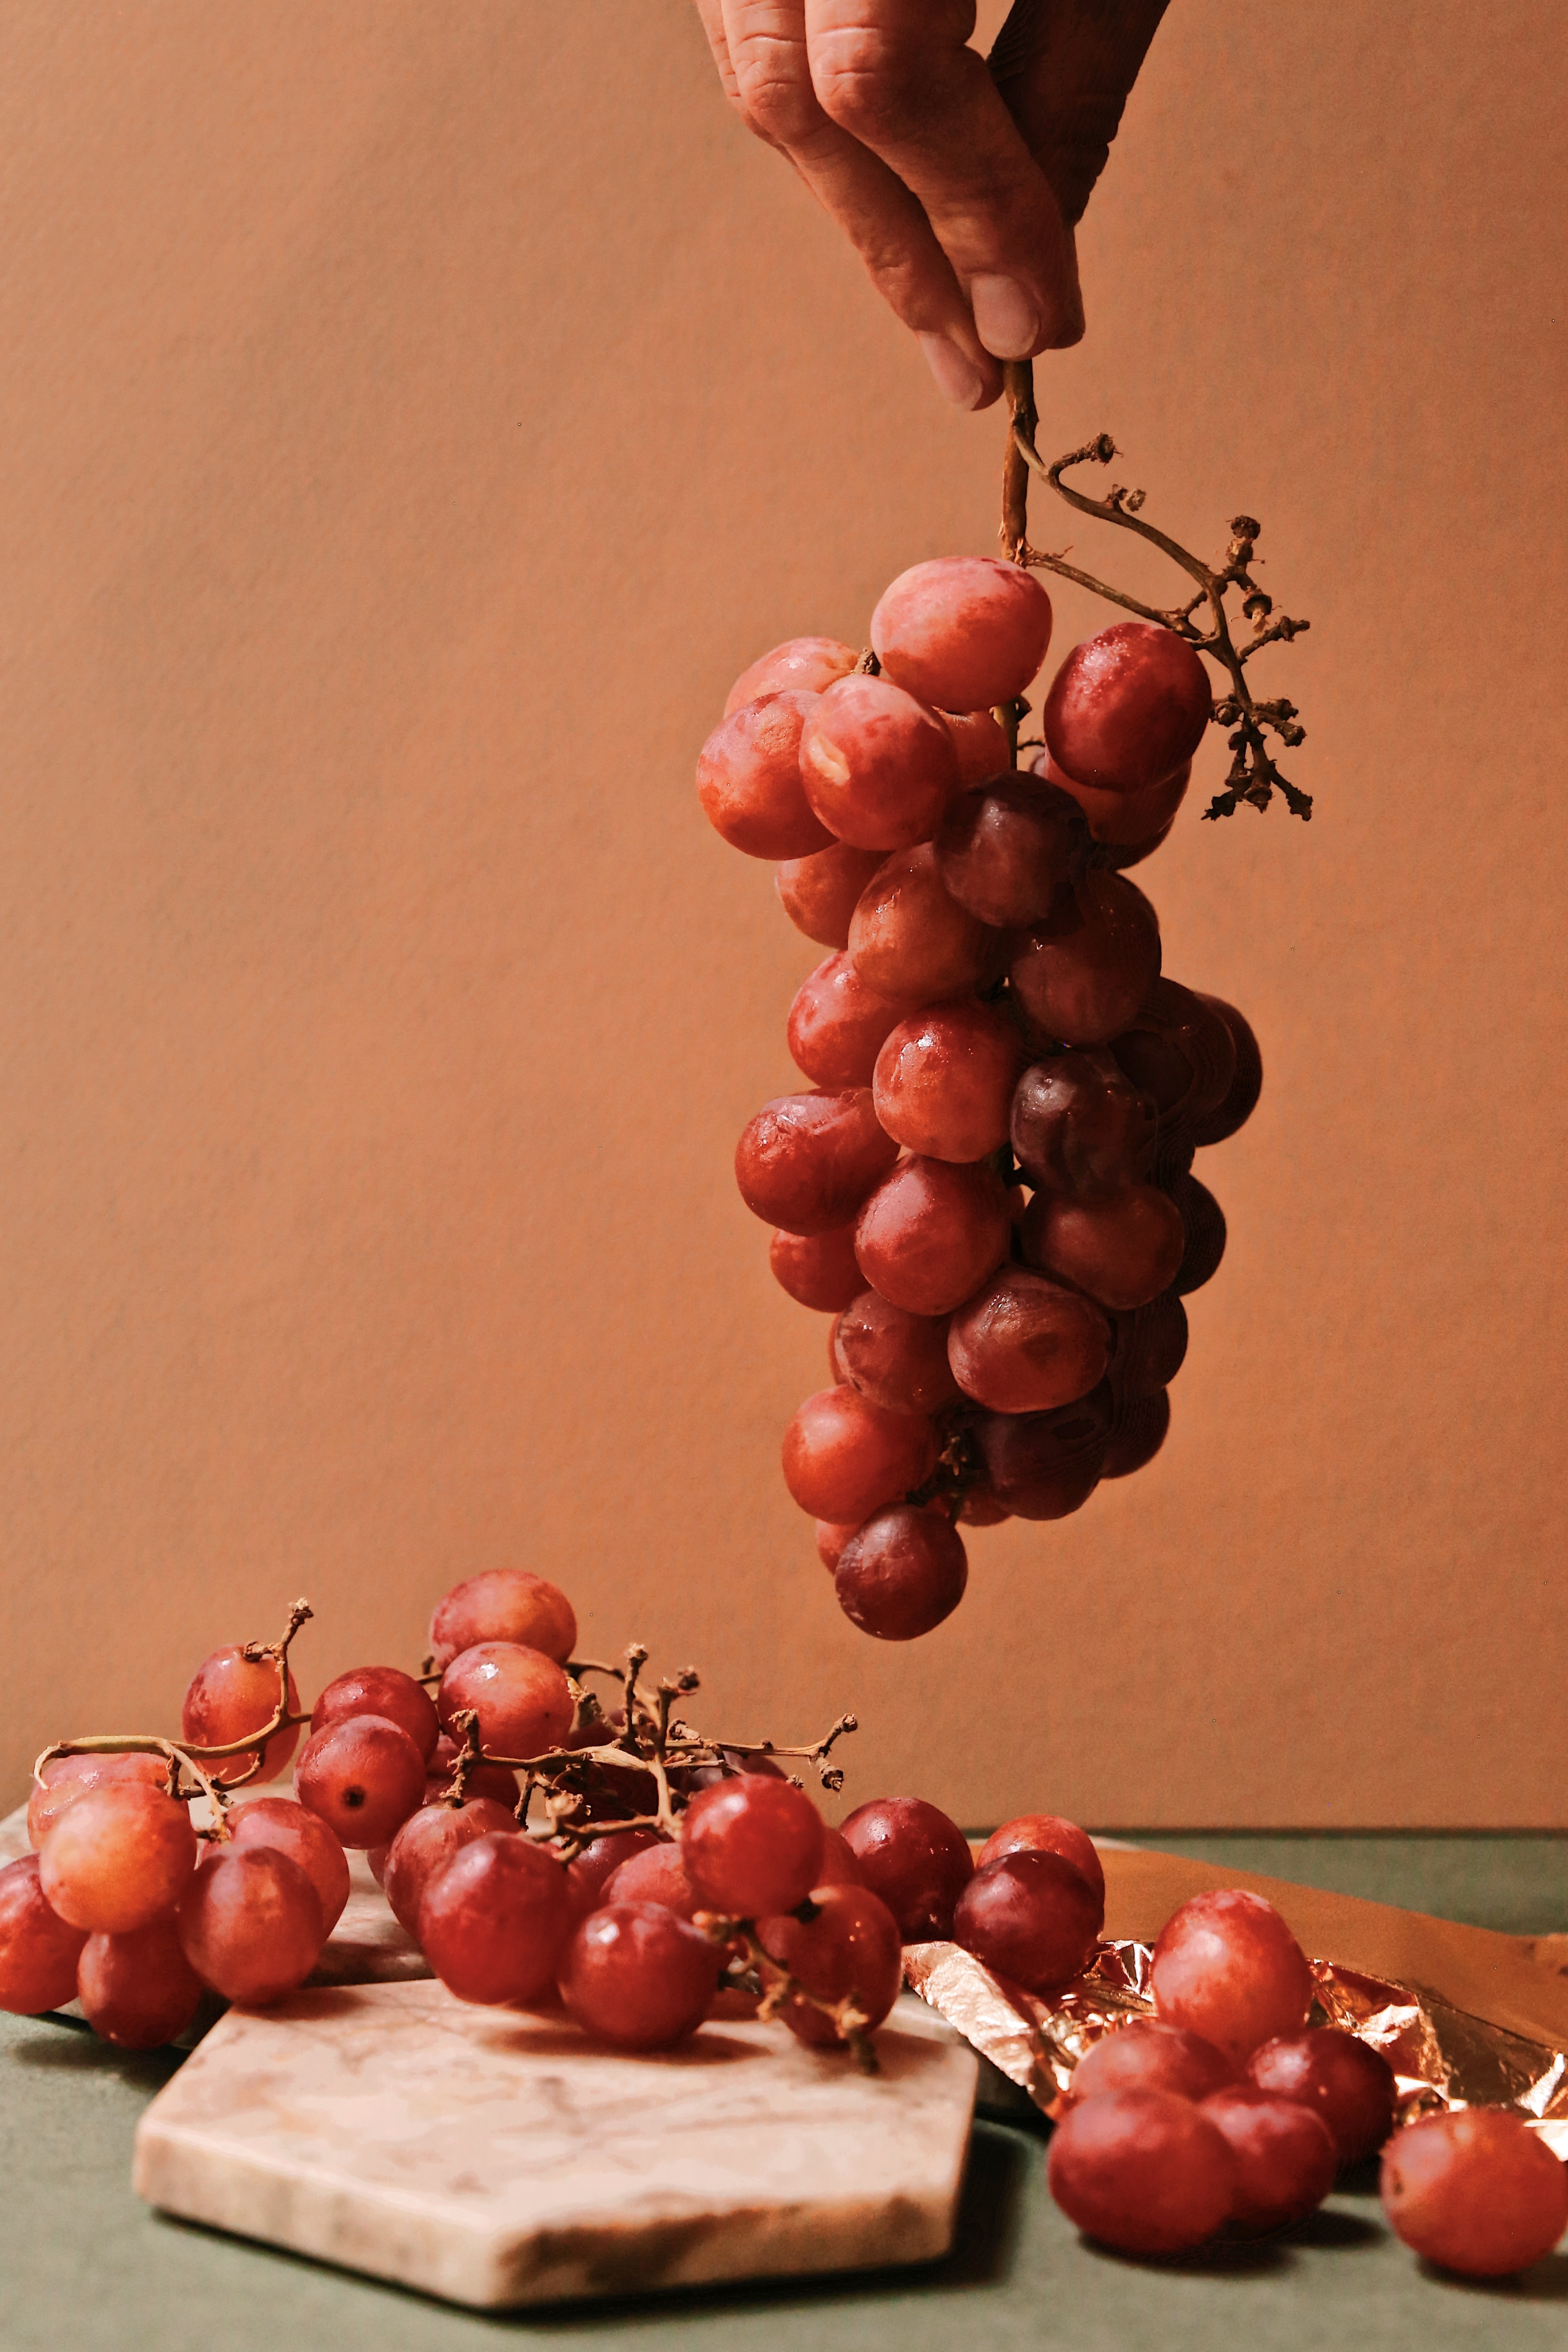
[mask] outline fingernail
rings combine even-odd
[[[921,333],[917,339],[941,393],[951,404],[971,411],[980,404],[985,389],[982,376],[964,352],[946,336],[935,333]]]
[[[1017,281],[1000,274],[979,275],[971,281],[969,289],[978,335],[985,349],[997,358],[1008,360],[1030,356],[1039,338],[1041,322],[1033,299]]]

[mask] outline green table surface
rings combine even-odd
[[[1333,2197],[1302,2231],[1258,2250],[1156,2266],[1119,2258],[1087,2246],[1049,2202],[1043,2179],[1047,2127],[977,2122],[956,2252],[936,2266],[793,2284],[768,2284],[509,2315],[478,2315],[154,2215],[131,2194],[131,2138],[142,2108],[180,2062],[174,2054],[120,2055],[69,2021],[0,2017],[0,2138],[6,2186],[0,2205],[0,2347],[14,2352],[457,2352],[503,2337],[542,2347],[671,2345],[702,2351],[942,2352],[962,2346],[1048,2352],[1205,2352],[1362,2347],[1568,2347],[1568,2251],[1552,2254],[1520,2280],[1489,2287],[1447,2280],[1422,2266],[1385,2231],[1371,2178]],[[1544,1835],[1441,1837],[1142,1833],[1138,1842],[1525,1933],[1568,1929],[1568,1838]]]

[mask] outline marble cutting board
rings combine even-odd
[[[838,2055],[805,2049],[780,2025],[711,2021],[680,2049],[637,2057],[606,2050],[556,2016],[469,2008],[431,1980],[306,1990],[264,2012],[230,2010],[145,2112],[137,2133],[133,2181],[141,2196],[167,2211],[469,2305],[491,2309],[752,2276],[800,2274],[933,2260],[952,2245],[979,2069],[974,2053],[939,2019],[906,1995],[878,2038],[881,2073],[865,2077]]]

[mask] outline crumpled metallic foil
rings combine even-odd
[[[1568,2160],[1568,2055],[1456,2009],[1427,1989],[1385,1982],[1327,1960],[1311,1962],[1318,1988],[1310,2022],[1344,2027],[1384,2053],[1394,2071],[1399,2119],[1474,2105],[1501,2105],[1518,2114],[1562,2159]],[[991,1972],[959,1945],[932,1941],[905,1948],[904,1967],[909,1985],[1049,2117],[1061,2115],[1078,2061],[1100,2037],[1154,2011],[1149,1987],[1152,1945],[1138,1940],[1106,1940],[1088,1972],[1057,1995],[1037,1997]]]

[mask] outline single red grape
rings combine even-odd
[[[786,1026],[791,1057],[816,1087],[838,1091],[871,1085],[880,1046],[900,1020],[900,1009],[882,999],[865,984],[847,953],[831,954],[803,982],[792,1003]]]
[[[1140,2017],[1099,2039],[1080,2060],[1071,2078],[1071,2095],[1076,2101],[1127,2090],[1157,2090],[1196,2101],[1236,2082],[1236,2069],[1229,2056],[1194,2032]]]
[[[118,1935],[97,1933],[89,1937],[79,1962],[77,1990],[89,2022],[100,2037],[115,2045],[134,2050],[153,2050],[169,2043],[193,2021],[202,1997],[202,1981],[184,1955],[174,1915],[165,1915],[142,1928]]]
[[[858,1529],[855,1524],[838,1523],[816,1519],[814,1529],[816,1549],[823,1565],[831,1572],[835,1570],[845,1545]]]
[[[689,1880],[703,1906],[742,1919],[794,1909],[811,1892],[823,1854],[823,1821],[808,1795],[787,1781],[746,1775],[700,1791],[680,1819],[680,1854]]]
[[[864,1882],[885,1903],[895,1918],[903,1943],[948,1938],[952,1933],[954,1906],[974,1871],[968,1843],[950,1818],[930,1802],[913,1798],[890,1798],[870,1801],[854,1810],[841,1825],[841,1832],[860,1867]]]
[[[254,1846],[274,1847],[300,1864],[310,1880],[321,1906],[324,1933],[329,1936],[343,1912],[350,1891],[350,1870],[342,1843],[325,1822],[307,1806],[286,1799],[261,1798],[238,1803],[229,1815],[229,1838],[226,1844],[209,1843],[204,1850],[203,1863],[226,1852]]]
[[[877,1122],[869,1087],[830,1093],[816,1091],[776,1098],[763,1107],[743,1132],[736,1150],[736,1180],[742,1198],[752,1213],[793,1234],[820,1236],[847,1223],[898,1158],[898,1147]]]
[[[1103,1383],[1087,1396],[1050,1412],[1028,1414],[986,1413],[975,1423],[973,1433],[992,1494],[1014,1516],[1033,1520],[1049,1520],[1070,1515],[1087,1501],[1101,1475],[1114,1425],[1114,1401],[1109,1383]]]
[[[960,788],[1000,775],[1010,769],[1011,761],[1005,733],[987,709],[966,713],[939,712],[958,755]]]
[[[1393,2130],[1396,2087],[1393,2068],[1384,2054],[1344,2029],[1321,2026],[1268,2041],[1253,2051],[1245,2069],[1247,2079],[1258,2088],[1311,2107],[1329,2129],[1342,2168],[1356,2164],[1381,2148]]]
[[[611,1831],[596,1837],[582,1847],[566,1866],[568,1885],[576,1916],[584,1916],[604,1901],[606,1884],[621,1864],[644,1853],[661,1849],[658,1832],[650,1829]]]
[[[773,860],[803,856],[830,845],[835,835],[810,806],[799,767],[803,731],[819,699],[815,694],[787,690],[772,692],[742,706],[721,720],[704,743],[697,766],[697,790],[705,815],[727,843],[749,856]]]
[[[1104,1901],[1076,1867],[1057,1852],[1037,1849],[1009,1853],[978,1866],[958,1899],[953,1914],[952,1938],[990,1969],[1037,1994],[1058,1990],[1080,1974],[1093,1954],[1104,1919]]]
[[[269,1723],[277,1713],[279,1692],[279,1666],[273,1658],[248,1659],[239,1645],[229,1645],[212,1654],[199,1667],[186,1691],[182,1708],[182,1742],[195,1748],[225,1747]],[[277,1778],[293,1754],[300,1737],[298,1725],[280,1729],[267,1742],[259,1779]],[[210,1779],[221,1783],[249,1777],[255,1761],[255,1752],[247,1750],[231,1759],[203,1764]],[[287,1710],[300,1712],[299,1693],[291,1673],[287,1677]]]
[[[915,1316],[890,1304],[873,1290],[865,1287],[836,1320],[831,1354],[837,1377],[883,1410],[928,1415],[958,1398],[960,1391],[952,1373],[947,1354],[948,1318]]]
[[[966,996],[999,975],[1005,948],[1002,934],[966,910],[947,892],[931,843],[924,842],[888,857],[862,892],[850,924],[848,953],[863,981],[880,996],[904,1008]]]
[[[892,1170],[868,1195],[856,1224],[856,1250],[866,1280],[888,1301],[917,1315],[946,1315],[973,1297],[1006,1255],[1011,1232],[1005,1189],[994,1168],[984,1163],[964,1166],[918,1155]]]
[[[1055,1853],[1076,1867],[1103,1905],[1106,1885],[1103,1866],[1090,1836],[1079,1826],[1062,1817],[1029,1813],[1004,1823],[985,1840],[975,1861],[977,1868],[1013,1852],[1043,1851]]]
[[[1260,1050],[1255,1034],[1239,1011],[1214,995],[1201,994],[1199,1000],[1221,1020],[1230,1034],[1236,1055],[1235,1073],[1225,1097],[1216,1108],[1194,1122],[1193,1140],[1202,1147],[1224,1141],[1238,1130],[1250,1116],[1259,1098],[1263,1075]]]
[[[757,1923],[757,1938],[767,1954],[820,2001],[852,2001],[869,2031],[881,2023],[892,2008],[902,1984],[901,1949],[897,1924],[883,1902],[864,1885],[820,1885],[811,1895],[816,1914],[808,1922],[788,1914],[765,1916]],[[833,2020],[808,2001],[792,1995],[777,2012],[800,2041],[819,2048],[841,2044],[845,2039]]]
[[[813,1892],[826,1886],[863,1886],[865,1882],[858,1859],[839,1831],[825,1827],[823,1854],[817,1867]]]
[[[1237,1047],[1229,1026],[1205,998],[1162,975],[1130,1026],[1108,1049],[1133,1083],[1154,1100],[1163,1122],[1178,1116],[1194,1124],[1214,1114],[1227,1097],[1236,1076]]]
[[[1218,1202],[1209,1190],[1191,1175],[1183,1175],[1172,1188],[1172,1196],[1182,1219],[1184,1234],[1184,1250],[1171,1286],[1177,1294],[1184,1297],[1210,1281],[1223,1258],[1226,1239],[1226,1219]]]
[[[783,1450],[784,1475],[792,1496],[811,1517],[859,1524],[884,1505],[921,1486],[936,1465],[937,1447],[930,1421],[916,1414],[887,1412],[846,1385],[818,1392],[804,1402],[786,1430]]]
[[[661,1905],[687,1921],[693,1918],[697,1910],[705,1906],[688,1876],[679,1846],[658,1839],[650,1846],[625,1858],[603,1883],[599,1904],[636,1903]]]
[[[832,846],[800,858],[782,862],[775,870],[774,887],[782,907],[795,927],[816,943],[838,950],[847,949],[850,921],[861,894],[883,862],[884,853],[879,849],[865,850],[837,841]]]
[[[430,1622],[429,1644],[436,1668],[444,1669],[458,1653],[482,1642],[503,1642],[521,1644],[563,1665],[574,1656],[579,1634],[574,1612],[565,1595],[553,1583],[530,1570],[512,1569],[483,1571],[456,1585],[437,1604]]]
[[[1057,672],[1042,709],[1042,731],[1052,758],[1070,775],[1095,790],[1139,793],[1170,777],[1198,748],[1213,711],[1213,691],[1203,661],[1190,645],[1162,625],[1135,620],[1112,625],[1073,648]]]
[[[1068,797],[1022,776],[1011,774],[985,782],[982,788],[961,792],[952,801],[933,840],[936,867],[949,897],[975,919],[993,928],[1010,929],[1047,921],[1081,869],[1089,841],[1081,814]]]
[[[836,1593],[842,1610],[861,1631],[881,1640],[906,1641],[922,1636],[949,1616],[963,1596],[967,1580],[967,1555],[952,1520],[939,1508],[902,1505],[881,1509],[856,1531],[843,1548],[835,1569]]]
[[[1324,2122],[1308,2107],[1243,2083],[1215,2090],[1202,2100],[1202,2110],[1225,2136],[1236,2164],[1237,2184],[1229,2218],[1232,2233],[1246,2237],[1261,2235],[1301,2221],[1319,2205],[1332,2185],[1338,2163],[1333,2140]]]
[[[1162,1390],[1152,1395],[1118,1403],[1114,1425],[1105,1453],[1100,1476],[1117,1478],[1133,1475],[1150,1463],[1160,1453],[1170,1429],[1171,1409],[1167,1392]]]
[[[65,1810],[90,1789],[114,1782],[134,1782],[167,1789],[170,1768],[167,1759],[159,1754],[88,1754],[57,1757],[45,1764],[41,1782],[35,1782],[29,1796],[26,1819],[29,1843],[37,1850]]]
[[[1076,1046],[1100,1045],[1118,1035],[1134,1018],[1161,971],[1161,943],[1157,916],[1142,892],[1120,874],[1090,868],[1048,919],[1016,938],[1008,973],[1020,1006],[1040,1037]]]
[[[1047,2183],[1057,2204],[1085,2235],[1123,2252],[1163,2257],[1194,2249],[1216,2234],[1228,2217],[1236,2189],[1235,2162],[1226,2140],[1211,2118],[1194,2102],[1162,2089],[1116,2090],[1076,2102],[1054,2129],[1047,2161]]]
[[[584,2030],[615,2047],[637,2050],[668,2047],[689,2036],[701,2022],[716,1991],[721,1955],[700,1930],[661,1905],[616,1903],[600,1907],[578,1923],[561,1957],[557,1983],[567,2010]]]
[[[424,1759],[410,1735],[391,1720],[369,1715],[340,1718],[310,1738],[295,1777],[300,1801],[319,1816],[346,1846],[363,1849],[388,1843],[403,1822],[421,1806],[426,1784]]]
[[[1201,2034],[1242,2063],[1261,2042],[1300,2031],[1314,1992],[1309,1962],[1281,1916],[1266,1899],[1247,1890],[1223,1889],[1206,1891],[1189,1899],[1172,1914],[1154,1946],[1150,1986],[1160,2019]]]
[[[1112,1309],[1127,1311],[1150,1303],[1175,1282],[1187,1242],[1181,1213],[1169,1197],[1151,1184],[1133,1184],[1106,1198],[1088,1200],[1041,1191],[1031,1200],[1022,1223],[1022,1245],[1030,1264]]]
[[[123,1933],[144,1926],[177,1904],[197,1864],[196,1843],[185,1804],[171,1799],[163,1790],[134,1781],[118,1781],[90,1789],[63,1812],[48,1834],[39,1853],[42,1890],[51,1907],[70,1926],[94,1932]]]
[[[897,1023],[886,1034],[874,1061],[873,1093],[877,1117],[888,1133],[908,1150],[952,1162],[976,1162],[1007,1142],[1014,1088],[1028,1055],[1016,1024],[999,1008],[970,1002],[937,1006]]]
[[[1192,762],[1185,761],[1172,777],[1135,793],[1109,791],[1080,784],[1047,754],[1040,773],[1054,786],[1068,793],[1081,810],[1094,841],[1116,847],[1141,846],[1169,829],[1188,791]]]
[[[1134,1087],[1107,1050],[1062,1053],[1036,1062],[1023,1073],[1014,1093],[1011,1114],[1011,1148],[1034,1186],[1083,1199],[1108,1197],[1148,1176],[1157,1140],[1157,1110],[1152,1099]]]
[[[764,695],[794,691],[818,694],[855,669],[860,657],[856,649],[830,637],[805,635],[785,641],[745,667],[731,688],[723,709],[726,717]]]
[[[419,1809],[401,1824],[388,1850],[383,1885],[392,1913],[411,1935],[417,1937],[421,1901],[430,1881],[449,1858],[483,1836],[520,1834],[520,1827],[512,1812],[490,1800],[479,1796],[457,1808],[446,1803]]]
[[[855,1225],[848,1223],[816,1236],[795,1235],[781,1229],[773,1234],[769,1252],[770,1267],[780,1285],[797,1302],[816,1311],[837,1313],[848,1305],[865,1285],[855,1254]]]
[[[401,1670],[387,1665],[357,1668],[332,1680],[320,1695],[310,1716],[310,1732],[317,1733],[331,1723],[356,1716],[374,1716],[396,1723],[417,1746],[423,1761],[427,1766],[441,1731],[435,1706],[424,1686]]]
[[[571,1731],[576,1706],[566,1676],[560,1665],[526,1645],[506,1642],[484,1642],[461,1652],[445,1669],[438,1693],[438,1713],[448,1727],[457,1713],[471,1708],[477,1715],[482,1745],[495,1755],[526,1759],[557,1748]]]
[[[1103,1379],[1110,1355],[1110,1326],[1099,1307],[1090,1300],[1026,1267],[1008,1265],[952,1317],[948,1337],[949,1360],[957,1382],[966,1394],[994,1412],[1022,1414],[1052,1410],[1088,1395]]]
[[[1153,1397],[1169,1385],[1182,1367],[1188,1346],[1188,1319],[1180,1297],[1168,1290],[1145,1306],[1115,1317],[1111,1378],[1121,1398],[1131,1400]]]
[[[308,1873],[286,1853],[270,1845],[235,1846],[230,1843],[197,1871],[176,1912],[177,1935],[186,1959],[203,1981],[229,2000],[248,2006],[263,2006],[297,1989],[315,1966],[325,1935],[320,1902]]]
[[[457,1998],[480,2005],[534,2001],[549,1986],[575,1916],[565,1869],[557,1857],[512,1829],[487,1832],[463,1844],[430,1873],[417,1911],[417,1940],[439,1979]]]
[[[1554,2248],[1568,2223],[1568,2169],[1521,2118],[1501,2109],[1482,2106],[1427,2117],[1397,2130],[1383,2152],[1380,2191],[1385,2213],[1396,2234],[1424,2258],[1459,2275],[1486,2278],[1510,2275],[1540,2260]]]
[[[952,740],[937,712],[886,678],[859,675],[844,677],[825,691],[809,709],[799,745],[799,772],[812,812],[833,836],[863,848],[903,849],[928,838],[937,826],[958,781],[958,757]],[[798,856],[798,848],[779,855]]]
[[[38,1857],[30,1853],[0,1867],[0,2010],[31,2015],[60,2008],[76,1997],[78,1963],[89,1931],[70,1926],[52,1909],[43,1891]]]
[[[870,625],[871,645],[887,677],[944,711],[980,711],[1012,700],[1025,692],[1045,658],[1052,629],[1052,607],[1046,591],[1026,568],[991,558],[957,555],[919,562],[898,576],[878,602]]]

